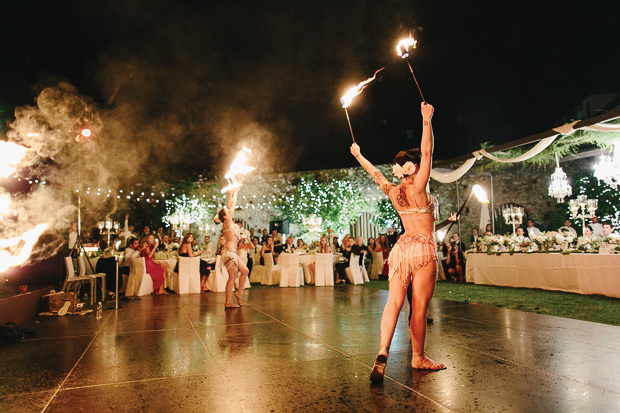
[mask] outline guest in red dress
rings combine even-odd
[[[168,294],[164,288],[164,282],[166,274],[166,268],[152,258],[153,257],[158,246],[158,242],[156,240],[154,234],[149,234],[141,250],[141,254],[145,259],[146,267],[146,271],[151,277],[153,281],[153,289],[156,295]]]

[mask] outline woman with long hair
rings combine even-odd
[[[431,120],[434,110],[433,106],[422,102],[423,130],[420,149],[401,151],[395,157],[393,168],[394,175],[401,180],[400,185],[395,185],[387,180],[378,169],[362,156],[358,145],[354,143],[351,147],[351,152],[391,201],[401,218],[405,231],[393,248],[389,256],[389,293],[387,302],[382,315],[380,333],[380,349],[370,376],[371,382],[382,382],[391,343],[400,311],[405,300],[409,283],[412,283],[412,316],[410,326],[412,346],[412,358],[411,365],[413,369],[434,370],[445,369],[444,365],[427,358],[424,351],[427,307],[435,289],[436,255],[436,245],[433,235],[437,211],[436,200],[427,190],[431,170],[433,147],[433,135]]]
[[[372,254],[374,251],[375,253],[376,244],[375,240],[373,237],[369,237],[367,242],[367,246],[370,254]]]
[[[144,242],[140,252],[145,259],[146,271],[151,277],[153,281],[153,288],[156,295],[168,294],[164,287],[166,275],[166,268],[153,258],[158,246],[158,242],[153,234],[149,234],[146,238],[145,242]]]
[[[331,250],[328,244],[328,242],[327,235],[322,235],[318,246],[318,250],[317,253],[331,253]],[[308,265],[308,268],[311,275],[311,281],[308,285],[314,285],[315,283],[315,274],[316,266],[314,262],[313,262]]]
[[[274,248],[274,240],[272,236],[268,235],[266,238],[266,242],[262,245],[260,255],[260,263],[261,265],[265,265],[265,259],[264,255],[267,254],[272,254],[273,259],[275,265],[276,259]]]
[[[193,244],[195,239],[193,233],[187,232],[184,236],[179,251],[178,255],[181,257],[190,257],[190,258],[202,255],[203,251],[201,250],[194,253]],[[199,269],[201,276],[201,291],[206,292],[210,291],[207,287],[207,281],[210,274],[210,270],[207,263],[201,259]],[[178,272],[178,262],[175,271]]]
[[[236,308],[242,306],[242,299],[243,291],[249,271],[247,267],[239,258],[237,254],[237,249],[240,239],[240,227],[233,221],[238,189],[234,189],[229,192],[227,207],[220,210],[214,220],[216,224],[223,223],[222,235],[224,236],[224,243],[221,252],[221,258],[223,267],[227,270],[229,277],[226,286],[226,291],[225,308]],[[238,272],[241,274],[237,290],[235,294],[238,304],[232,304],[232,292]]]

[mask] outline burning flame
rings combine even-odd
[[[396,47],[396,51],[398,55],[399,56],[404,59],[408,57],[409,55],[409,47],[416,48],[416,45],[417,41],[413,38],[414,37],[410,34],[408,38],[403,39],[399,41],[398,45]]]
[[[231,164],[229,170],[224,177],[228,180],[229,184],[221,190],[221,194],[241,187],[241,183],[237,181],[237,175],[244,175],[256,169],[255,167],[247,165],[247,155],[252,153],[250,149],[243,147],[234,160]]]
[[[35,228],[24,233],[20,236],[8,239],[0,239],[0,274],[12,267],[23,264],[29,257],[35,244],[42,233],[47,229],[48,223],[38,224]]]
[[[341,97],[340,100],[343,108],[348,108],[352,102],[353,98],[360,94],[366,87],[369,83],[375,80],[377,73],[384,69],[384,67],[375,72],[373,76],[359,83],[357,86],[353,87],[346,92],[346,94]]]
[[[12,143],[14,142],[0,141],[0,177],[7,177],[14,174],[19,164],[25,156],[28,151],[28,148]]]
[[[35,244],[39,237],[48,226],[48,223],[38,225],[34,228],[16,237],[5,239],[0,239],[0,273],[4,272],[11,267],[17,266],[23,264],[29,257]],[[20,163],[24,158],[28,152],[28,148],[16,144],[12,142],[0,141],[0,177],[7,177],[15,173]],[[4,222],[11,209],[11,198],[9,194],[5,193],[0,193],[0,217]]]
[[[81,141],[85,139],[90,137],[92,134],[92,130],[88,128],[85,128],[80,131],[80,133],[75,137],[75,141],[79,143]]]
[[[474,185],[472,189],[479,202],[488,204],[490,203],[488,199],[487,195],[483,188],[479,185],[478,184]]]

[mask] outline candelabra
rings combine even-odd
[[[507,225],[512,225],[513,231],[513,235],[516,235],[516,224],[522,224],[524,213],[524,208],[515,206],[507,206],[502,209],[502,214]]]
[[[586,218],[590,219],[593,218],[598,207],[598,199],[588,199],[586,195],[578,195],[577,199],[573,199],[569,200],[569,207],[572,215],[574,219],[582,219],[582,234],[586,233],[585,232],[585,220]],[[579,212],[581,208],[581,214]]]
[[[100,222],[98,225],[101,234],[102,233],[104,228],[106,229],[107,237],[107,245],[110,246],[111,234],[112,233],[118,233],[120,228],[120,224],[111,220],[108,219],[108,220]]]

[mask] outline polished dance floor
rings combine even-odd
[[[431,411],[620,412],[620,327],[434,299],[430,311],[435,323],[428,328],[427,345],[429,356],[448,365],[447,370],[429,373],[409,369],[411,348],[406,325],[406,303],[393,342],[384,385],[371,385],[368,378],[378,347],[379,321],[388,292],[360,286],[339,286],[335,287],[254,289],[245,293],[247,305],[240,309],[224,310],[224,293],[182,296],[144,297],[117,311],[106,311],[99,322],[93,314],[86,316],[42,317],[23,327],[33,330],[36,336],[19,344],[0,346],[0,411],[98,412],[102,411],[201,412],[364,411]]]

